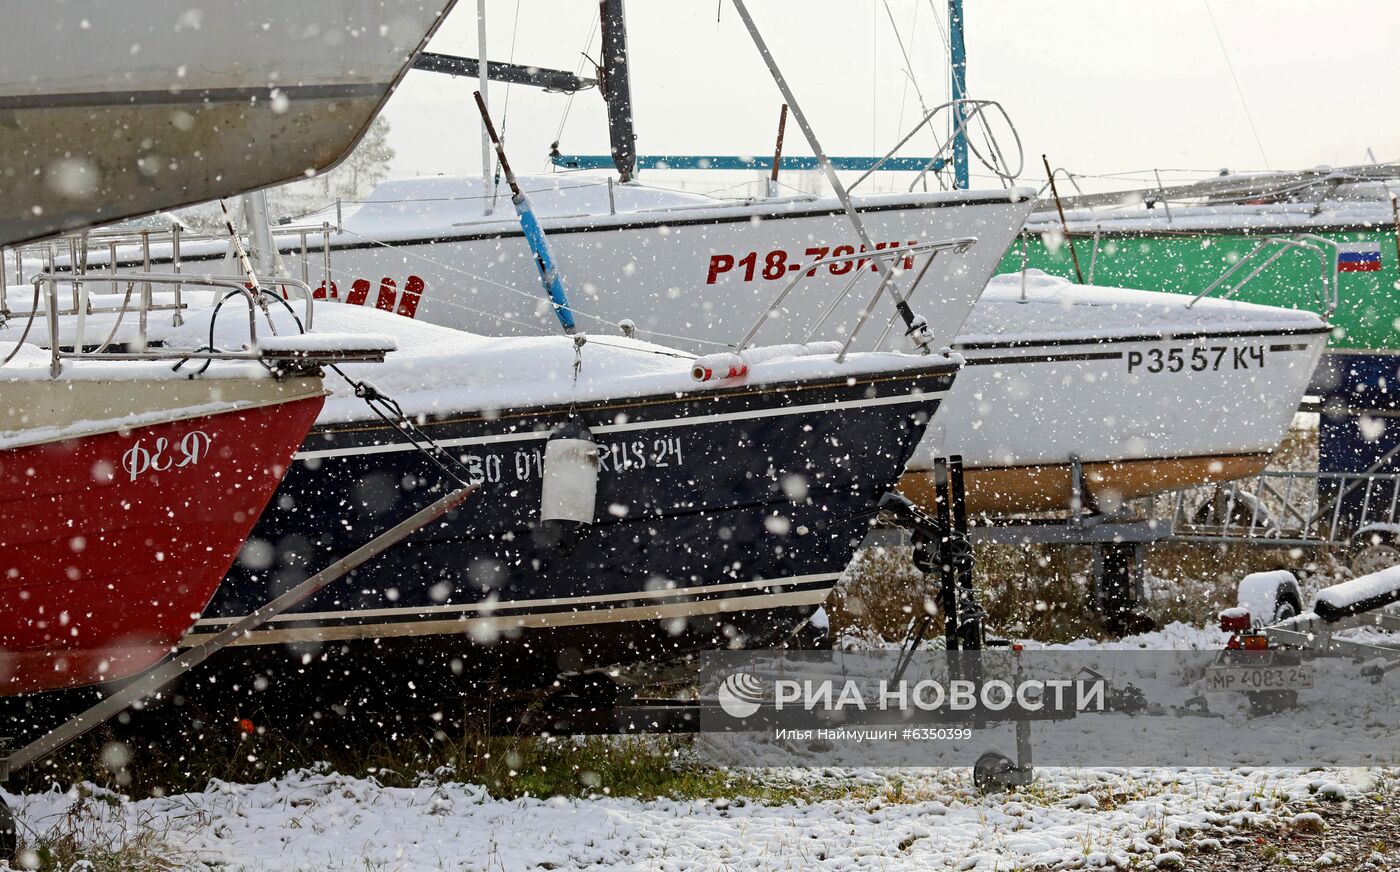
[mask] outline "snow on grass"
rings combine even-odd
[[[1323,787],[1352,796],[1369,787],[1366,777],[1321,779],[1316,772],[1115,769],[1111,770],[1043,770],[1036,785],[1005,797],[982,797],[972,788],[964,771],[903,772],[775,770],[764,777],[795,792],[791,800],[777,803],[744,799],[624,799],[607,797],[497,800],[481,786],[425,781],[415,788],[392,788],[368,780],[305,770],[253,786],[216,782],[202,792],[143,800],[93,803],[76,792],[7,796],[26,827],[42,830],[85,801],[85,827],[93,833],[129,833],[161,821],[162,858],[176,868],[284,870],[317,869],[644,869],[671,870],[876,869],[883,870],[1075,868],[1089,866],[1166,865],[1196,840],[1218,839],[1294,824]],[[864,788],[859,799],[825,799],[855,786]]]

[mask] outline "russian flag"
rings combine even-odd
[[[1343,243],[1339,245],[1337,257],[1337,266],[1338,272],[1373,272],[1382,270],[1381,251],[1381,244],[1377,242],[1363,241],[1364,242]]]

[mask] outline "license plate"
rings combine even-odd
[[[1277,665],[1273,666],[1251,666],[1215,667],[1207,670],[1205,676],[1207,692],[1240,692],[1283,691],[1312,688],[1313,684],[1313,672],[1311,667],[1300,665]]]

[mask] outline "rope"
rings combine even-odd
[[[0,363],[0,368],[9,363],[16,357],[26,341],[37,315],[40,294],[37,282],[34,286],[34,294],[30,312],[24,328],[12,351]],[[50,337],[50,343],[57,342],[56,337]]]
[[[471,482],[471,474],[469,469],[408,418],[397,401],[382,392],[370,382],[352,378],[336,364],[331,364],[330,368],[344,379],[353,389],[355,396],[365,401],[366,405],[382,420],[394,429],[427,458],[446,476],[460,486],[468,486]]]
[[[208,351],[210,353],[217,353],[221,351],[214,343],[216,322],[224,303],[232,297],[242,295],[242,291],[232,290],[224,294],[216,305],[211,315],[209,330],[209,338],[207,344],[196,349],[196,352]],[[306,333],[305,328],[295,311],[288,302],[269,288],[259,287],[257,295],[266,294],[286,308],[297,326],[299,335]],[[207,371],[213,363],[213,358],[205,360],[199,369],[188,375],[191,379]],[[182,358],[172,367],[172,371],[179,371],[191,358]],[[272,322],[271,313],[267,312],[268,323]],[[259,361],[265,368],[272,369],[265,362]],[[265,301],[260,301],[266,311]]]
[[[135,282],[126,282],[126,289],[121,308],[111,330],[106,339],[94,353],[99,354],[104,353],[113,341],[129,307],[134,290]],[[51,341],[57,342],[57,337],[51,337]]]

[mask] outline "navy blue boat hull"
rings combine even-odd
[[[211,660],[222,684],[264,688],[301,679],[321,697],[341,682],[363,689],[369,676],[395,687],[461,684],[461,680],[511,675],[516,682],[547,684],[559,675],[622,664],[658,662],[714,647],[770,646],[787,638],[828,595],[862,539],[880,497],[892,489],[953,379],[953,365],[940,363],[857,377],[705,390],[617,401],[450,416],[425,422],[421,428],[473,470],[482,488],[462,508]],[[393,430],[377,422],[314,430],[240,559],[186,643],[197,642],[437,497],[441,474],[422,453],[407,447]],[[544,442],[572,413],[591,429],[603,455],[594,522],[572,537],[549,534],[538,525]]]

